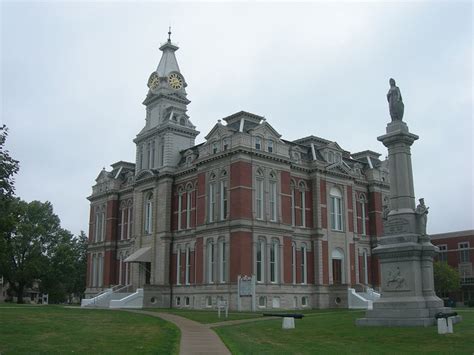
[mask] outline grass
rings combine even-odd
[[[308,313],[303,320],[296,320],[296,330],[281,330],[281,319],[262,322],[248,323],[239,325],[217,327],[215,330],[233,354],[308,354],[325,353],[371,353],[384,354],[431,353],[472,354],[474,350],[474,311],[456,311],[464,317],[462,322],[454,326],[454,334],[438,336],[436,327],[422,328],[394,328],[372,327],[355,327],[355,319],[363,317],[364,311],[347,311]]]
[[[11,308],[4,306],[0,307],[0,354],[45,353],[104,353],[125,354],[146,353],[177,354],[179,350],[180,331],[176,326],[161,319],[127,312],[102,310],[75,309],[58,306],[24,306],[11,304]]]
[[[245,319],[258,318],[262,316],[262,313],[240,312],[228,312],[228,318],[225,318],[225,312],[221,312],[221,318],[218,318],[217,310],[198,310],[176,309],[149,308],[148,311],[153,311],[157,312],[170,313],[178,315],[200,323],[206,324]]]

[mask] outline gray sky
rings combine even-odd
[[[89,204],[86,199],[100,170],[119,160],[134,161],[135,149],[132,140],[144,125],[145,111],[142,103],[147,91],[146,81],[160,60],[159,44],[166,41],[168,26],[172,26],[172,40],[181,47],[176,56],[188,84],[189,116],[200,132],[198,144],[218,120],[241,109],[263,116],[286,139],[292,140],[312,134],[336,141],[345,149],[352,152],[370,149],[386,155],[386,149],[375,137],[382,135],[390,119],[386,99],[389,77],[395,78],[404,98],[406,121],[411,131],[421,137],[412,148],[416,197],[424,197],[429,208],[428,233],[437,233],[474,228],[473,198],[472,41],[473,8],[471,2],[335,3],[235,3],[89,2],[77,3],[1,2],[1,120],[11,129],[7,144],[12,156],[20,161],[21,170],[16,180],[17,195],[26,200],[50,200],[65,227],[75,233],[88,230]]]

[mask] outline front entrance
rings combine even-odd
[[[342,282],[342,261],[339,259],[334,259],[332,260],[333,276],[333,284],[341,284]]]

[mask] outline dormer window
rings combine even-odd
[[[333,163],[334,161],[334,154],[331,150],[328,154],[328,162]]]
[[[218,146],[217,142],[214,142],[212,145],[212,150],[213,154],[216,154],[218,151]]]
[[[341,162],[341,155],[336,153],[335,156],[335,162],[337,162],[337,163]]]
[[[224,151],[228,149],[229,149],[229,140],[228,138],[224,138],[223,141],[223,149]]]
[[[261,139],[260,137],[256,137],[255,140],[255,149],[257,150],[261,150]]]
[[[273,140],[268,140],[267,145],[267,149],[269,153],[272,153],[273,151]]]

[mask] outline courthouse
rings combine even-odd
[[[347,307],[347,288],[351,287],[360,290],[378,286],[379,277],[378,263],[370,253],[382,234],[383,210],[389,199],[388,164],[374,151],[348,152],[338,143],[317,136],[317,127],[308,127],[301,138],[290,142],[272,127],[271,118],[244,111],[216,118],[216,125],[205,135],[203,143],[195,145],[199,123],[187,115],[187,108],[190,103],[187,93],[200,88],[189,88],[176,59],[177,46],[169,40],[160,47],[162,53],[158,66],[144,83],[146,89],[144,126],[134,139],[136,158],[134,162],[118,161],[100,172],[89,196],[90,214],[87,284],[86,295],[91,297],[107,288],[127,286],[129,291],[143,290],[143,307],[184,307],[203,309],[215,306],[219,300],[226,300],[232,310],[237,308],[237,279],[244,276],[253,277],[256,307],[263,309],[281,308],[285,309]],[[242,298],[242,309],[250,309],[249,299]]]

